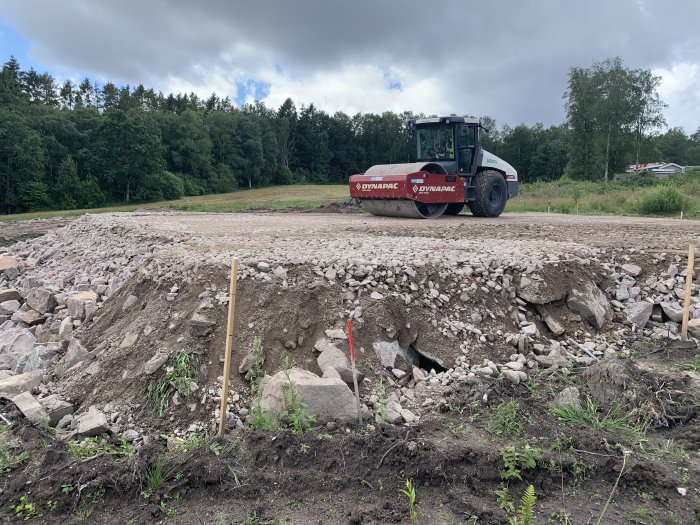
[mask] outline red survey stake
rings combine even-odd
[[[355,352],[353,339],[352,328],[352,324],[350,319],[348,319],[347,322],[348,337],[349,343],[349,347],[351,359],[354,363],[355,359]]]

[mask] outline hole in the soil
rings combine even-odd
[[[446,369],[439,359],[435,358],[424,352],[420,352],[410,345],[408,348],[401,347],[397,341],[389,342],[377,342],[373,343],[373,347],[383,366],[390,368],[395,367],[396,358],[400,357],[409,364],[429,371],[433,369],[438,373],[446,371]]]

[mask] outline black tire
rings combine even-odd
[[[443,215],[448,215],[455,216],[459,214],[462,210],[464,206],[464,203],[451,203],[453,204],[448,204],[448,205]]]
[[[497,217],[502,213],[505,207],[507,199],[507,185],[503,175],[496,171],[489,170],[478,173],[475,179],[475,200],[468,203],[468,206],[473,215],[479,217]]]

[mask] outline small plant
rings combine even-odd
[[[517,438],[522,436],[524,432],[523,416],[520,405],[515,401],[509,401],[511,402],[501,403],[496,409],[488,428],[489,432],[501,436],[513,438]]]
[[[47,508],[50,512],[54,512],[57,509],[58,503],[56,500],[48,500],[46,504]]]
[[[69,494],[73,492],[75,489],[76,488],[72,485],[68,484],[65,484],[61,486],[61,492],[65,494]]]
[[[700,352],[695,354],[694,359],[692,363],[686,363],[677,365],[678,369],[685,371],[700,372]]]
[[[388,400],[384,383],[381,377],[379,383],[377,387],[377,394],[379,407],[378,418],[378,422],[382,424],[386,423],[386,420],[388,408]]]
[[[408,499],[410,515],[411,524],[415,525],[417,518],[417,514],[415,509],[416,495],[416,488],[413,483],[411,479],[406,479],[404,488],[400,489],[399,492]]]
[[[547,523],[550,524],[572,525],[572,521],[570,513],[564,510],[559,510],[559,511],[552,513],[549,515]]]
[[[250,370],[251,372],[250,379],[252,384],[257,384],[264,375],[264,360],[265,362],[264,352],[260,336],[255,336],[253,339],[252,347],[253,365]]]
[[[127,457],[131,455],[133,448],[127,441],[121,440],[119,446],[115,448],[103,438],[93,437],[88,437],[81,441],[75,440],[71,440],[67,442],[68,453],[79,459],[85,459],[94,457],[102,454],[120,457]]]
[[[302,443],[300,446],[300,453],[305,455],[308,454],[309,450],[310,450],[310,446],[307,444]]]
[[[513,500],[509,493],[508,487],[505,485],[500,485],[502,486],[498,489],[494,491],[495,496],[496,495],[498,506],[502,509],[509,513],[515,512],[515,505]]]
[[[501,471],[501,478],[508,481],[513,479],[522,480],[521,472],[525,469],[531,469],[536,467],[536,462],[540,455],[540,449],[532,448],[528,445],[519,450],[514,446],[510,445],[500,449],[500,453],[504,464],[504,470]]]
[[[683,211],[687,211],[692,205],[692,201],[677,189],[671,186],[659,186],[643,197],[639,203],[639,212],[645,215],[666,215],[677,214]]]
[[[9,447],[2,437],[0,437],[0,474],[8,472],[18,467],[29,460],[29,453],[26,451],[22,451],[18,453],[13,452]]]
[[[24,521],[28,521],[34,518],[41,518],[43,515],[35,504],[29,501],[29,494],[26,494],[21,496],[18,503],[12,507],[15,513],[15,517]]]
[[[299,397],[297,391],[296,383],[291,379],[289,365],[287,358],[285,356],[285,376],[289,384],[284,397],[284,403],[285,409],[281,418],[283,425],[290,429],[296,433],[304,433],[311,430],[311,424],[315,421],[315,417],[308,414]]]
[[[176,392],[185,397],[191,393],[191,383],[195,372],[196,358],[195,354],[187,352],[181,352],[172,357],[172,370],[166,373],[164,377],[158,381],[151,381],[148,386],[146,394],[147,401],[155,408],[161,418],[169,406],[170,398]]]
[[[91,517],[94,510],[93,507],[85,507],[87,508],[80,509],[76,511],[74,515],[75,515],[76,521],[81,522],[81,523],[86,521]]]
[[[534,525],[534,509],[537,498],[535,492],[534,486],[530,484],[525,490],[521,499],[521,504],[517,512],[517,515],[510,518],[508,523],[511,525]]]
[[[141,477],[141,482],[148,490],[147,495],[161,488],[172,476],[172,472],[165,470],[163,463],[159,460],[155,460],[150,467],[144,471]]]
[[[640,445],[644,443],[645,439],[642,429],[633,422],[637,413],[636,409],[628,412],[622,405],[615,405],[606,413],[600,414],[597,405],[588,397],[585,404],[582,408],[574,405],[567,405],[550,409],[551,414],[570,424],[585,426],[595,430],[608,431],[616,434],[631,444]]]

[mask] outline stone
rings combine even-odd
[[[6,273],[9,269],[14,268],[18,269],[20,265],[20,261],[12,257],[3,255],[4,256],[0,256],[0,274]]]
[[[530,335],[535,335],[539,332],[536,325],[532,323],[529,323],[521,327],[521,331],[523,334]]]
[[[418,421],[418,417],[411,411],[407,409],[403,408],[402,408],[399,413],[404,421],[408,423],[413,423]]]
[[[7,301],[20,301],[22,298],[18,290],[14,288],[7,288],[3,289],[0,289],[0,303]]]
[[[611,308],[607,298],[599,288],[592,281],[585,281],[571,290],[567,297],[567,305],[570,310],[576,314],[580,315],[586,322],[599,329],[612,317]]]
[[[509,380],[512,384],[517,385],[527,380],[527,374],[521,371],[509,370],[503,370],[502,373],[505,378]]]
[[[73,330],[73,319],[70,317],[65,317],[61,322],[59,326],[59,330],[58,334],[61,341],[70,340],[72,336]]]
[[[384,298],[384,297],[381,293],[374,291],[370,294],[370,298],[374,300],[380,300]]]
[[[198,312],[194,313],[189,321],[190,326],[205,328],[211,328],[215,326],[216,322],[211,320],[204,315]]]
[[[39,402],[47,414],[49,419],[50,426],[57,426],[58,424],[65,416],[73,414],[74,408],[72,404],[62,399],[57,394],[53,394],[46,397],[39,399]]]
[[[71,414],[69,414],[60,419],[56,426],[56,430],[64,429],[71,426],[72,423],[75,417]]]
[[[661,302],[660,305],[664,313],[671,321],[678,322],[682,322],[683,313],[683,309],[679,304],[675,303]]]
[[[238,369],[240,374],[247,374],[255,365],[256,357],[253,352],[248,352],[243,358],[240,364]]]
[[[413,366],[412,371],[413,378],[416,382],[425,381],[427,378],[427,373],[421,369],[415,366]]]
[[[642,301],[628,306],[627,311],[627,320],[640,328],[644,328],[650,319],[653,311],[653,304],[646,301]]]
[[[68,348],[60,363],[60,368],[63,374],[64,373],[71,368],[80,362],[88,356],[88,352],[77,339],[73,339],[70,340]]]
[[[122,311],[127,311],[137,303],[139,299],[138,296],[134,295],[129,295],[122,305]]]
[[[131,332],[126,334],[119,347],[120,349],[129,348],[133,346],[137,341],[139,336],[138,332]]]
[[[293,368],[288,371],[281,371],[269,378],[263,379],[260,407],[269,413],[274,422],[278,422],[285,410],[285,394],[289,391],[290,379],[296,386],[297,397],[309,416],[314,416],[318,422],[333,421],[345,423],[356,420],[357,416],[356,402],[351,390],[343,380],[335,378],[322,378],[309,371],[297,368]]]
[[[76,428],[75,433],[77,436],[88,437],[96,436],[109,431],[109,424],[105,415],[99,410],[95,406],[91,406],[88,411],[78,416],[74,416],[76,420],[74,423]]]
[[[90,311],[96,309],[96,302],[98,297],[96,293],[91,291],[83,291],[68,297],[66,301],[66,305],[70,316],[75,319],[85,319]]]
[[[49,350],[44,346],[35,346],[33,350],[30,352],[26,361],[24,364],[22,371],[26,373],[40,370],[44,370],[49,365],[48,360],[44,359]]]
[[[700,318],[696,318],[688,321],[688,332],[693,336],[699,339],[700,339]]]
[[[392,374],[399,380],[405,377],[407,374],[406,372],[402,370],[397,368],[393,368],[392,370]]]
[[[18,300],[13,299],[11,300],[7,300],[0,303],[0,315],[11,315],[18,311],[21,305]]]
[[[25,358],[33,349],[37,338],[26,328],[17,327],[7,329],[0,331],[0,368],[14,370],[19,362]]]
[[[12,401],[30,422],[35,425],[41,425],[49,421],[49,416],[34,396],[28,392],[22,392],[13,397],[12,396]]]
[[[347,335],[345,334],[344,330],[339,328],[340,329],[331,329],[325,330],[325,332],[326,336],[330,339],[338,339],[343,340],[347,339]]]
[[[123,432],[121,437],[126,441],[130,443],[132,443],[137,440],[141,437],[139,433],[136,430],[132,429],[128,429],[124,432]]]
[[[57,302],[53,293],[47,290],[40,288],[32,288],[26,299],[26,304],[35,311],[41,314],[45,314],[52,311],[57,306]]]
[[[639,276],[642,272],[642,268],[639,266],[632,264],[623,264],[621,267],[623,272],[633,277],[635,277]]]
[[[551,403],[550,407],[556,407],[573,406],[579,408],[581,407],[581,398],[579,388],[571,386],[573,387],[568,387],[559,392]]]
[[[43,372],[39,371],[35,371],[16,375],[0,380],[0,396],[7,398],[11,398],[23,392],[30,392],[41,384],[43,375]]]
[[[170,355],[166,352],[159,351],[148,361],[144,365],[144,374],[148,375],[152,375],[164,365],[167,361]]]
[[[317,363],[323,374],[329,368],[334,368],[343,380],[345,382],[349,384],[353,383],[353,379],[351,365],[349,358],[343,351],[332,345],[328,345],[317,359]],[[363,375],[358,373],[358,382],[365,378]]]
[[[322,378],[333,378],[342,379],[340,375],[336,369],[332,367],[328,367],[323,371]]]
[[[21,311],[17,313],[17,319],[26,324],[30,326],[41,324],[45,321],[45,317],[37,311],[29,309],[30,310]]]

